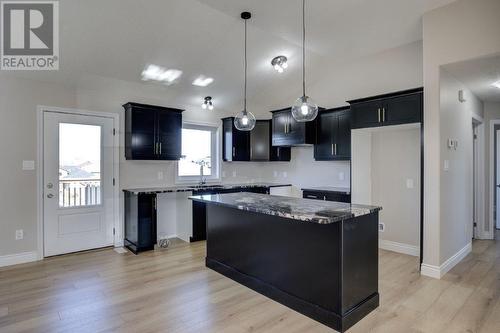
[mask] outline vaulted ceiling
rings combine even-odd
[[[239,17],[240,11],[247,10],[253,13],[248,32],[249,64],[249,96],[263,94],[270,99],[292,89],[297,96],[300,92],[300,80],[301,0],[262,0],[258,1],[232,0],[61,0],[60,5],[60,70],[56,72],[1,72],[1,76],[17,76],[76,85],[87,76],[94,75],[141,83],[140,73],[148,63],[183,70],[183,75],[177,84],[164,87],[176,106],[199,104],[202,96],[211,95],[217,100],[217,106],[229,108],[238,104],[241,99],[243,72],[243,23]],[[317,80],[330,60],[342,61],[372,54],[422,39],[422,15],[426,11],[453,1],[446,0],[307,0],[308,42],[308,64],[310,80]],[[289,57],[290,68],[279,76],[270,65],[270,60],[281,53]],[[192,79],[201,74],[214,77],[214,83],[205,88],[191,86]]]

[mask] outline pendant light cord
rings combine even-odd
[[[306,85],[305,80],[306,82],[305,65],[305,41],[306,37],[305,20],[305,0],[302,0],[303,4],[302,9],[303,32],[302,47],[303,48],[302,53],[302,57],[303,67],[302,71],[303,81],[303,96],[306,96]]]
[[[246,112],[247,108],[247,19],[245,19],[245,29],[244,48],[244,112]]]

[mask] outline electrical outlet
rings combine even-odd
[[[24,234],[23,229],[18,229],[20,230],[16,230],[15,233],[15,239],[18,240],[22,240],[24,238]]]
[[[379,224],[379,232],[384,232],[385,230],[385,224],[381,222]]]
[[[406,187],[409,189],[413,189],[414,187],[414,180],[412,179],[407,179],[406,182]]]
[[[448,160],[444,160],[444,165],[443,167],[444,171],[449,171],[450,167],[450,161]]]

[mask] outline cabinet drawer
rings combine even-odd
[[[347,194],[339,192],[331,192],[311,191],[303,191],[303,198],[310,199],[321,200],[339,202],[349,203],[351,202],[351,198],[350,194]]]

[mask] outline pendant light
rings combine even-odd
[[[251,112],[247,111],[247,20],[251,18],[251,13],[247,12],[241,13],[241,17],[244,21],[245,24],[244,57],[244,106],[242,111],[237,114],[234,120],[234,124],[237,129],[241,131],[251,131],[255,127],[256,119],[254,115]]]
[[[306,33],[305,24],[305,0],[302,0],[302,20],[303,28],[302,51],[302,83],[303,95],[295,101],[291,111],[293,116],[296,121],[300,122],[304,122],[311,121],[315,119],[318,113],[318,106],[311,98],[306,95],[305,70],[305,37]]]

